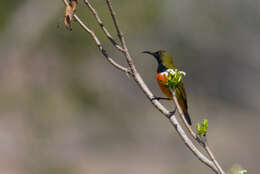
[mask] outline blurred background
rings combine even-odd
[[[0,155],[0,172],[6,174],[130,174],[134,173],[165,174],[176,173],[181,174],[202,173],[200,174],[213,173],[206,166],[200,163],[184,145],[171,125],[151,104],[133,81],[111,66],[103,57],[90,37],[74,21],[71,32],[67,31],[63,25],[64,5],[62,1],[46,0],[42,1],[28,0],[0,0]],[[210,145],[217,158],[226,171],[238,163],[252,173],[259,171],[260,139],[259,134],[260,90],[260,0],[221,0],[215,1],[173,0],[113,0],[114,7],[118,15],[120,25],[126,37],[128,46],[138,70],[151,90],[158,96],[162,96],[155,79],[156,61],[151,57],[140,53],[145,50],[155,51],[161,49],[169,50],[174,56],[177,67],[185,71],[187,75],[184,80],[188,96],[189,109],[194,125],[205,118],[209,118],[209,130],[208,137]],[[112,47],[99,28],[84,3],[80,1],[77,13],[91,28],[96,30],[106,49],[116,60],[125,64],[124,58]],[[116,36],[105,2],[101,0],[91,1],[96,7],[106,26]],[[170,110],[174,106],[168,102],[163,102]]]

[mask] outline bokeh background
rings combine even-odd
[[[66,31],[63,24],[64,8],[62,1],[46,0],[0,0],[0,172],[6,174],[129,174],[135,173],[164,174],[176,173],[181,174],[202,173],[213,173],[206,166],[202,165],[184,145],[170,124],[151,104],[133,81],[110,65],[102,56],[89,36],[76,23],[72,24],[73,32]],[[125,34],[128,46],[138,70],[152,91],[158,96],[162,96],[155,81],[156,61],[151,57],[140,53],[144,50],[168,49],[174,56],[177,67],[187,72],[184,82],[186,87],[191,116],[194,124],[205,118],[209,118],[209,128],[208,139],[215,155],[226,171],[238,163],[252,173],[257,173],[260,169],[259,163],[260,129],[259,125],[260,99],[259,91],[260,87],[260,0],[254,0],[207,0],[161,0],[113,0],[114,7],[117,12],[121,28]],[[96,30],[106,49],[118,61],[124,63],[124,58],[112,47],[99,28],[83,2],[80,1],[78,14],[91,28]],[[100,14],[106,25],[116,37],[104,0],[91,1]],[[163,102],[170,109],[174,108],[170,102]]]

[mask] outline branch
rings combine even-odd
[[[128,64],[131,70],[134,74],[137,74],[133,76],[137,83],[138,83],[137,75],[142,79],[138,73],[133,63],[133,61],[128,50],[127,45],[126,47],[126,42],[122,32],[121,31],[119,27],[118,21],[117,20],[115,11],[113,9],[112,4],[110,0],[106,0],[108,8],[109,8],[110,13],[113,20],[114,25],[116,29],[117,33],[121,43],[124,50],[124,52],[123,52],[126,58]],[[140,84],[139,85],[140,87]]]
[[[206,157],[196,148],[192,142],[188,137],[182,128],[177,120],[175,115],[174,115],[169,118],[169,119],[171,123],[175,128],[178,133],[184,142],[185,144],[199,160],[210,168],[217,174],[218,174],[218,170],[215,166],[213,162],[211,161]]]
[[[205,150],[211,159],[218,170],[221,174],[225,174],[225,173],[215,158],[213,154],[208,145],[207,141],[202,141],[200,137],[193,131],[191,127],[187,122],[185,118],[184,114],[178,102],[175,91],[171,90],[173,96],[173,100],[181,117],[181,118],[189,132],[192,136],[198,143],[202,145],[202,146]]]
[[[125,39],[122,32],[120,30],[115,11],[113,9],[112,4],[110,0],[106,0],[112,18],[119,38],[123,47],[125,51],[124,53],[128,63],[133,73],[133,76],[135,80],[142,90],[150,100],[157,109],[162,112],[168,119],[170,114],[168,110],[167,113],[163,112],[163,111],[167,110],[157,101],[152,101],[153,96],[151,92],[142,79],[135,67],[132,59],[126,45]],[[185,143],[185,144],[193,153],[193,154],[197,156],[199,160],[205,164],[209,167],[215,172],[218,173],[216,166],[199,151],[197,149],[190,140],[185,133],[178,122],[174,114],[173,116],[170,116],[170,121]],[[190,126],[189,127],[186,121],[185,122],[185,123],[189,129],[189,130],[195,138],[196,140],[197,135],[193,132]]]
[[[204,143],[192,129],[190,125],[188,124],[186,120],[183,112],[180,105],[179,105],[176,95],[175,91],[171,90],[173,98],[173,100],[181,117],[182,121],[184,122],[184,124],[188,130],[190,134],[191,134],[194,139],[204,146]]]
[[[97,12],[89,2],[88,0],[85,0],[85,3],[89,8],[92,13],[95,17],[98,23],[106,36],[117,49],[122,52],[124,51],[122,47],[115,41],[109,32],[105,27]]]
[[[122,45],[124,46],[122,47],[126,46],[125,44],[125,40],[121,31],[120,30],[117,19],[116,18],[116,14],[114,10],[113,9],[112,4],[110,0],[106,0],[108,8],[109,8],[110,13],[113,20],[114,25],[116,29],[117,33]]]
[[[121,51],[124,55],[131,70],[118,64],[111,58],[109,56],[104,49],[101,44],[95,33],[90,29],[78,18],[76,14],[73,16],[83,29],[89,33],[102,53],[113,66],[120,70],[132,75],[133,78],[140,88],[155,107],[166,117],[167,117],[178,133],[186,145],[199,160],[213,170],[217,174],[219,174],[217,166],[214,160],[213,155],[208,155],[211,157],[212,161],[202,154],[195,146],[186,134],[177,120],[175,115],[171,113],[157,100],[153,100],[154,96],[143,80],[142,78],[136,69],[131,56],[126,45],[126,42],[122,32],[120,30],[116,16],[116,14],[113,9],[112,4],[110,0],[106,0],[107,5],[109,9],[115,27],[122,46],[122,47],[117,44],[112,37],[108,31],[104,26],[96,11],[90,4],[88,0],[84,0],[92,12],[100,26],[105,34],[115,47]],[[192,136],[197,138],[197,136],[190,127],[190,132],[193,132]],[[68,5],[67,1],[64,0],[65,5]],[[206,147],[207,152],[211,152],[210,150],[208,151]],[[223,174],[225,173],[220,173]]]
[[[108,61],[111,64],[116,68],[128,74],[132,74],[131,73],[129,69],[124,67],[120,65],[116,62],[108,55],[106,51],[101,44],[101,43],[95,33],[95,32],[92,31],[88,26],[84,24],[76,14],[74,14],[74,17],[78,23],[79,23],[81,27],[91,35],[97,46],[103,55]],[[70,4],[66,1],[68,0],[63,0],[65,5],[67,6]]]
[[[218,162],[215,158],[212,152],[209,147],[207,142],[205,142],[205,147],[204,147],[207,153],[210,157],[213,162],[218,169],[221,174],[225,174],[225,173],[221,167]]]

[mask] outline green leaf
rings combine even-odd
[[[239,171],[243,174],[247,174],[247,171],[245,170]]]
[[[204,119],[202,123],[203,126],[207,128],[208,128],[208,120],[206,119]]]
[[[197,127],[196,125],[197,130],[197,134],[201,135],[201,127],[200,123],[197,123]]]
[[[205,136],[207,134],[208,124],[208,120],[206,119],[204,119],[201,125],[199,122],[197,125],[197,134],[201,136]]]

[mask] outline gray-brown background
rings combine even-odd
[[[133,81],[107,63],[98,50],[91,39],[77,24],[73,24],[73,31],[69,32],[63,27],[64,6],[62,1],[46,0],[42,1],[30,0],[0,0],[0,172],[6,174],[130,174],[136,173],[159,174],[171,174],[212,173],[209,169],[200,163],[183,144],[169,123],[151,104]],[[251,173],[259,171],[260,140],[259,136],[260,72],[260,0],[207,0],[165,0],[161,1],[151,0],[113,0],[122,30],[125,34],[129,48],[138,69],[146,82],[154,93],[161,96],[155,80],[156,63],[154,59],[140,53],[144,50],[167,49],[175,56],[176,65],[187,73],[184,82],[187,90],[191,116],[194,124],[205,118],[209,118],[209,140],[216,157],[227,171],[234,164],[240,164]],[[123,63],[123,59],[111,46],[98,27],[82,1],[80,1],[79,13],[83,20],[88,22],[91,28],[98,29],[98,34],[105,43],[105,46],[111,54],[117,56],[117,60]],[[91,1],[111,31],[115,36],[104,0]],[[169,104],[164,102],[170,108],[174,108]]]

